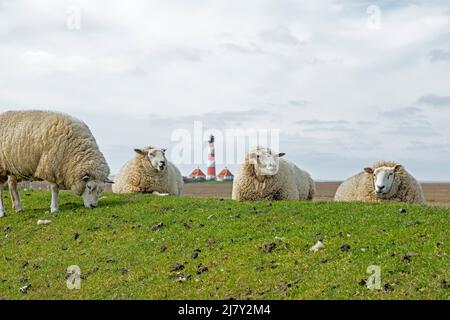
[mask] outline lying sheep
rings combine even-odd
[[[232,199],[241,201],[246,200],[312,200],[315,192],[315,183],[308,173],[300,169],[294,164],[281,158],[285,153],[274,153],[268,148],[258,147],[246,155],[244,162],[239,173],[234,179],[232,193]]]
[[[123,166],[114,180],[113,193],[152,193],[158,195],[169,195],[181,196],[183,185],[183,179],[181,174],[177,167],[166,159],[165,154],[166,149],[148,147],[141,149],[135,149],[136,156]]]
[[[74,193],[83,197],[85,207],[92,208],[97,206],[99,196],[108,182],[109,168],[106,161],[89,129],[83,122],[64,114],[46,111],[17,111],[0,113],[0,217],[6,215],[3,203],[3,185],[8,180],[13,206],[16,211],[22,211],[22,206],[17,187],[18,181],[30,181],[41,180],[50,182],[52,194],[51,199],[51,212],[59,211],[58,202],[59,189],[71,189]]]
[[[335,201],[394,201],[416,203],[424,203],[425,200],[421,185],[417,182],[415,178],[406,171],[403,166],[397,163],[388,161],[375,162],[372,167],[365,168],[364,171],[350,178],[342,183],[337,190],[335,196]]]

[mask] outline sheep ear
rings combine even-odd
[[[82,179],[82,181],[87,182],[91,179],[90,178],[89,175],[85,175]]]
[[[107,178],[107,180],[106,178],[104,182],[110,184],[114,184],[114,181],[111,180]]]
[[[364,170],[366,173],[373,174],[374,172],[372,168],[368,167],[366,168],[364,168]]]
[[[394,172],[398,172],[399,171],[403,168],[402,165],[396,165],[394,168]]]
[[[139,149],[135,148],[137,149],[134,149],[134,150],[137,154],[144,155],[145,155],[145,152],[143,150]]]
[[[287,153],[278,153],[278,157],[282,157]]]
[[[253,152],[249,154],[249,160],[251,164],[255,164],[256,162],[257,157],[257,153]]]

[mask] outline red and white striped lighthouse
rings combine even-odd
[[[211,135],[209,141],[208,139],[209,147],[208,152],[207,173],[206,180],[215,180],[216,178],[215,156],[214,141],[214,137],[215,136]]]

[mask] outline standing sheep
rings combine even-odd
[[[3,203],[3,184],[8,180],[13,206],[16,211],[22,211],[22,206],[17,187],[18,181],[48,181],[51,185],[51,212],[59,212],[58,201],[59,189],[71,189],[74,193],[83,197],[85,207],[92,208],[97,207],[99,195],[103,191],[108,180],[109,168],[102,153],[100,152],[96,142],[89,129],[83,122],[64,114],[47,111],[13,111],[0,114],[0,218],[6,214]]]
[[[315,183],[308,173],[300,169],[294,164],[281,158],[285,153],[274,153],[268,148],[258,147],[246,155],[244,162],[239,173],[233,182],[232,199],[240,201],[251,200],[312,200],[315,192]]]
[[[348,179],[341,184],[337,190],[335,196],[335,201],[392,201],[416,203],[424,203],[425,200],[421,185],[417,182],[415,178],[407,172],[403,166],[395,162],[387,161],[380,161],[373,164],[372,167],[365,168],[364,171]]]
[[[146,147],[142,149],[135,149],[136,156],[126,163],[121,169],[115,178],[115,183],[113,186],[113,193],[151,193],[163,196],[168,194],[177,196],[181,196],[183,185],[183,179],[181,174],[177,167],[166,159],[165,154],[166,149],[150,147]]]

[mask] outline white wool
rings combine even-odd
[[[48,111],[11,111],[0,113],[0,216],[5,215],[2,195],[4,183],[8,180],[14,209],[18,212],[22,210],[20,198],[17,188],[17,183],[21,181],[47,181],[53,186],[52,195],[52,212],[58,211],[57,196],[60,189],[70,189],[76,194],[82,196],[87,207],[97,205],[98,197],[104,186],[110,171],[105,159],[87,125],[81,121],[65,114]]]
[[[258,165],[249,158],[256,152],[263,152],[271,154],[272,151],[268,148],[258,147],[247,154],[244,162],[239,173],[237,174],[233,183],[232,199],[240,201],[251,200],[312,200],[315,192],[315,184],[312,178],[307,172],[300,169],[294,164],[279,157],[278,171],[273,175],[262,175],[258,174]]]
[[[139,154],[136,154],[134,158],[127,162],[120,170],[115,179],[112,189],[114,193],[152,193],[156,195],[164,196],[166,194],[181,196],[183,185],[183,178],[178,168],[172,163],[166,159],[166,166],[163,171],[159,171],[152,167],[152,165],[147,156]],[[162,149],[150,147],[147,147],[141,150],[147,152],[154,150],[162,150]]]
[[[373,174],[363,171],[343,182],[337,189],[334,199],[336,201],[390,201],[416,203],[425,203],[425,200],[422,188],[420,184],[412,175],[407,172],[405,168],[396,162],[388,161],[378,161],[373,164],[371,168],[375,171],[378,168],[387,167],[391,168],[398,167],[389,193],[378,197],[375,192],[374,179]]]

